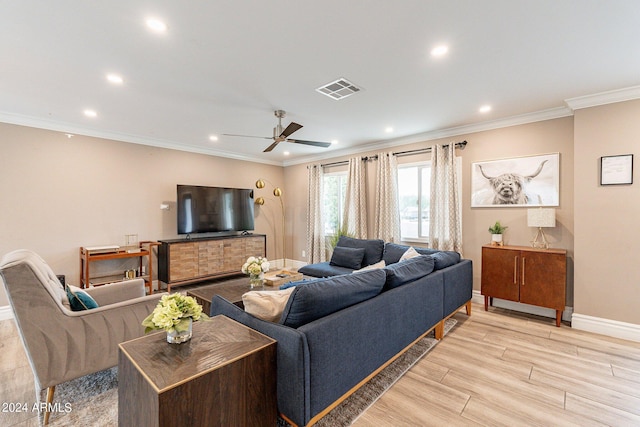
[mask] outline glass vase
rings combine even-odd
[[[261,288],[263,285],[264,273],[261,273],[257,275],[250,274],[250,283],[251,289],[257,288]]]
[[[187,330],[183,331],[176,331],[175,329],[167,332],[167,343],[178,344],[183,343],[189,341],[192,337],[192,326],[193,322],[192,318],[188,318],[188,326]]]

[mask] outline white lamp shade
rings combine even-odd
[[[537,209],[529,209],[527,213],[527,222],[529,227],[555,227],[556,223],[555,214],[555,209],[549,208],[541,208]]]

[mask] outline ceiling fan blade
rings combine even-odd
[[[291,139],[287,139],[288,142],[298,143],[313,146],[322,147],[326,148],[331,146],[331,143],[327,142],[310,141],[304,140]]]
[[[230,134],[221,134],[224,136],[244,137],[253,138],[266,139],[273,140],[273,137],[269,137],[255,136],[248,135]]]
[[[262,152],[270,152],[278,145],[280,141],[278,140],[277,140],[273,143]]]
[[[286,138],[290,135],[298,130],[304,126],[294,122],[291,122],[282,132],[282,133],[278,136],[282,138]]]

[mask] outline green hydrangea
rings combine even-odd
[[[145,326],[145,333],[155,330],[162,329],[168,332],[176,331],[180,332],[188,329],[189,319],[195,321],[208,318],[206,314],[202,313],[202,306],[198,304],[193,297],[183,295],[178,293],[162,296],[153,312],[143,320],[142,325]]]

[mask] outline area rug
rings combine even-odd
[[[89,425],[97,427],[117,426],[118,414],[117,367],[109,369],[58,385],[55,392],[54,403],[59,403],[50,416],[50,426],[82,426]],[[348,426],[414,365],[436,345],[437,341],[432,333],[419,341],[393,362],[315,424],[320,427],[327,427]],[[445,322],[444,333],[446,334],[458,323],[453,319],[449,319]],[[286,422],[279,420],[277,426],[288,426]]]

